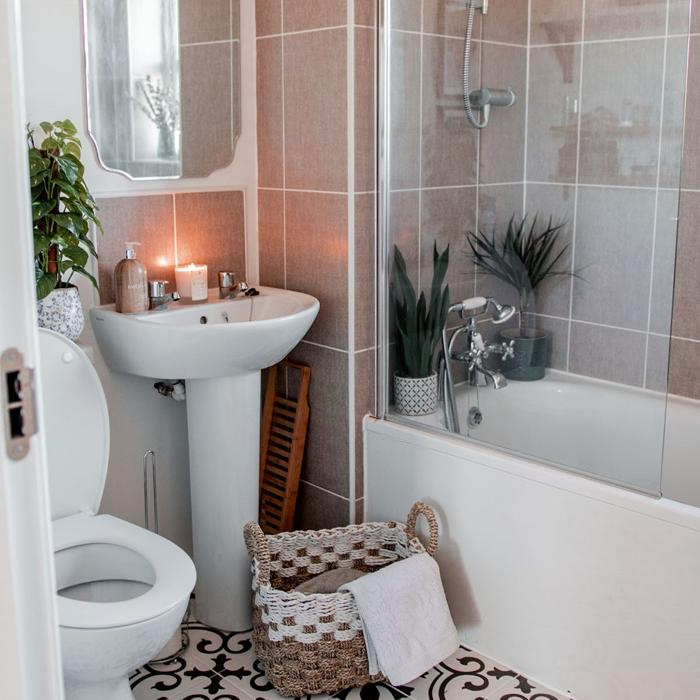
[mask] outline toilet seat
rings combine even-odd
[[[80,514],[53,521],[54,552],[85,545],[99,544],[116,545],[133,551],[149,563],[155,574],[155,580],[151,588],[144,594],[128,600],[106,603],[94,603],[57,596],[59,626],[86,629],[96,629],[129,626],[160,616],[180,603],[186,598],[194,587],[196,576],[194,565],[186,553],[170,541],[147,530],[109,515],[98,515]]]

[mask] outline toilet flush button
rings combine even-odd
[[[62,357],[62,361],[67,364],[72,362],[74,359],[74,353],[71,351],[67,351],[63,353]]]

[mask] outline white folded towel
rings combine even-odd
[[[419,554],[400,561],[342,586],[340,590],[346,590],[352,593],[358,606],[367,647],[370,675],[382,672],[392,685],[402,685],[418,677],[457,650],[459,642],[446,600],[437,563],[427,554]]]

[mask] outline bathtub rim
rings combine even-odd
[[[391,417],[379,418],[368,415],[363,419],[363,432],[392,438],[402,443],[426,449],[453,457],[551,488],[594,500],[687,529],[700,532],[700,508],[659,495],[652,495],[593,476],[588,476],[569,469],[513,454],[504,450],[484,445],[474,440],[455,436],[438,429]],[[368,491],[368,447],[364,440],[364,469],[365,473],[363,497],[367,505],[373,497]]]

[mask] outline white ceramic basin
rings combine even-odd
[[[186,380],[186,389],[194,559],[197,569],[196,618],[219,628],[239,631],[250,628],[250,565],[241,534],[244,523],[257,519],[259,490],[260,370],[283,359],[305,335],[319,312],[319,301],[310,295],[261,286],[259,296],[220,300],[215,289],[206,304],[172,304],[166,309],[131,315],[116,313],[113,305],[93,308],[90,314],[97,341],[108,366],[114,371],[152,378]]]
[[[174,302],[167,309],[127,315],[115,312],[114,305],[95,307],[89,312],[99,346],[108,366],[115,371],[146,377],[172,379],[197,379],[232,376],[262,369],[278,362],[302,339],[318,314],[320,302],[312,296],[292,291],[261,287],[259,296],[249,297],[241,296],[231,300],[219,300],[217,290],[210,290],[209,302],[195,305]]]

